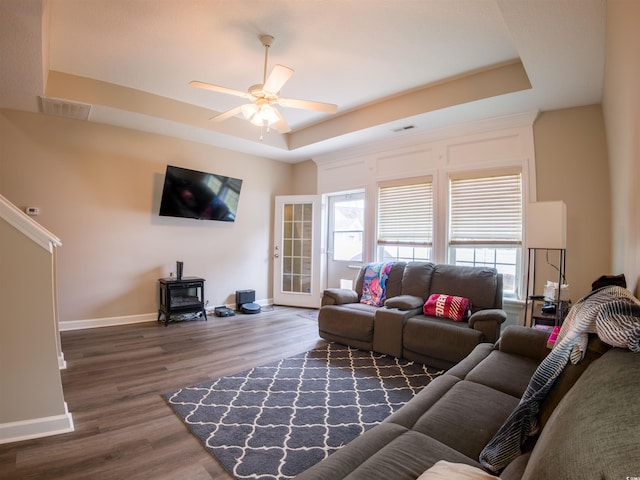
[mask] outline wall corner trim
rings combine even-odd
[[[0,444],[10,443],[49,436],[72,432],[74,431],[74,425],[71,413],[68,412],[66,401],[64,405],[65,410],[64,414],[6,423],[0,424]]]

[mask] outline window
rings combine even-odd
[[[458,265],[487,266],[495,268],[503,275],[504,293],[516,295],[518,288],[517,278],[521,269],[522,247],[522,206],[523,202],[521,172],[457,178],[450,178],[449,201],[449,263]]]
[[[330,208],[329,216],[331,224],[330,230],[332,232],[331,243],[328,250],[332,253],[332,260],[337,261],[352,261],[361,262],[363,258],[363,242],[365,202],[363,193],[357,193],[336,197],[331,197],[329,202]]]
[[[377,251],[378,261],[412,261],[416,260],[429,261],[432,255],[433,227],[433,203],[432,180],[424,177],[411,180],[405,180],[401,183],[380,184],[378,192]]]

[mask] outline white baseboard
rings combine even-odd
[[[116,317],[111,317],[92,319],[81,320],[63,321],[60,322],[60,331],[67,331],[91,328],[96,328],[130,324],[157,321],[157,313],[150,313],[148,314],[144,314]]]
[[[65,401],[65,414],[53,416],[38,418],[0,424],[0,444],[10,443],[49,436],[72,432],[74,431],[74,426],[72,416],[68,411],[67,406]]]
[[[60,354],[58,357],[58,365],[60,370],[63,370],[67,368],[67,366],[66,362],[64,358],[64,353],[60,353]]]
[[[96,328],[131,324],[157,321],[157,313],[153,313],[114,317],[80,320],[60,321],[60,331],[68,331],[92,328]],[[265,300],[259,300],[254,302],[262,306],[272,305],[270,298]],[[214,315],[214,307],[206,307],[207,315]],[[227,307],[233,310],[236,308],[236,304],[228,304]]]

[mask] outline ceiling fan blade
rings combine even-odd
[[[279,120],[278,121],[273,123],[272,126],[281,134],[287,133],[291,131],[291,129],[278,110],[274,108],[274,110]]]
[[[265,82],[263,86],[263,90],[267,92],[275,94],[279,92],[284,84],[287,82],[294,72],[293,70],[285,66],[279,65],[275,65]]]
[[[290,108],[294,108],[310,110],[327,113],[337,113],[337,105],[327,103],[304,100],[280,98],[278,103],[284,107]]]
[[[227,111],[214,116],[209,119],[212,121],[216,121],[216,122],[225,120],[226,119],[236,115],[242,112],[242,109],[244,105],[240,105],[240,106],[234,108]]]
[[[195,87],[212,91],[227,94],[238,96],[244,98],[251,99],[251,95],[247,92],[243,92],[238,90],[211,84],[194,80],[189,83],[189,85]]]

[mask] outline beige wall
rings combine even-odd
[[[537,201],[563,200],[567,206],[567,282],[570,287],[572,300],[576,301],[591,290],[591,283],[602,274],[620,273],[612,270],[610,257],[611,241],[609,170],[601,105],[543,112],[534,125],[534,136],[536,155]],[[551,269],[545,268],[546,260],[538,262],[536,273],[537,280],[558,280],[558,274]]]
[[[293,176],[292,195],[313,195],[317,194],[317,170],[315,162],[312,160],[308,160],[293,165]]]
[[[606,56],[603,101],[603,107],[611,168],[613,264],[615,271],[625,273],[629,289],[639,295],[640,259],[640,220],[638,216],[640,209],[640,196],[638,185],[640,178],[640,57],[637,52],[640,41],[640,2],[633,0],[607,0]]]
[[[19,207],[36,206],[42,210],[36,220],[62,240],[63,244],[58,253],[58,297],[61,322],[149,314],[157,311],[157,279],[175,271],[175,261],[184,261],[184,275],[205,277],[205,296],[210,306],[233,303],[237,289],[255,289],[257,300],[271,298],[272,266],[270,251],[274,196],[291,193],[293,167],[288,164],[181,140],[120,128],[48,116],[4,110],[0,112],[0,142],[2,146],[2,160],[0,164],[0,192]],[[227,175],[243,179],[237,221],[233,223],[159,217],[158,209],[166,164]]]

